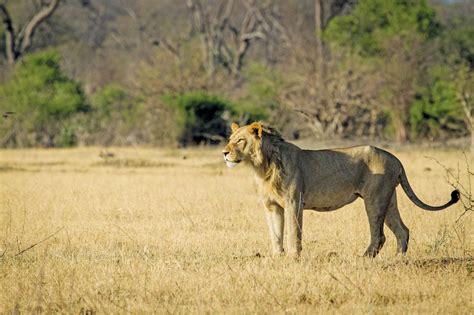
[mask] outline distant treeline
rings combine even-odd
[[[218,0],[159,1],[79,0],[73,1],[49,0],[34,5],[29,1],[17,1],[0,4],[0,107],[0,146],[7,147],[144,144],[173,146],[221,142],[227,135],[230,122],[246,123],[253,120],[267,120],[290,138],[311,135],[322,137],[364,137],[390,139],[401,142],[427,139],[439,140],[470,135],[474,127],[474,105],[472,99],[474,91],[474,2],[469,0],[451,1],[354,0],[246,1]]]

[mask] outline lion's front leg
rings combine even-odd
[[[301,206],[301,202],[297,201],[299,200],[295,198],[288,201],[285,207],[284,213],[285,227],[287,235],[287,255],[294,257],[299,257],[300,253],[302,249],[302,239],[303,217],[303,210]]]
[[[270,237],[272,245],[273,256],[279,256],[284,252],[283,247],[283,239],[284,217],[284,212],[283,208],[278,205],[274,203],[265,203],[265,214],[267,222],[269,229]]]

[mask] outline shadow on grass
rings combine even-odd
[[[8,172],[12,171],[19,172],[39,172],[42,167],[46,168],[54,166],[58,166],[67,164],[66,162],[62,161],[53,161],[51,162],[36,162],[16,163],[12,164],[8,163],[0,163],[0,173],[3,172]]]
[[[420,259],[414,260],[408,263],[420,268],[433,267],[441,267],[469,265],[472,267],[474,264],[474,257],[469,256],[467,257],[448,257],[438,258]]]
[[[393,263],[385,264],[382,268],[383,270],[400,267],[400,265],[404,265],[426,270],[437,270],[445,268],[456,267],[465,267],[468,272],[471,273],[474,271],[474,257],[470,256],[464,257],[446,257],[436,258],[416,259],[412,260],[408,258]]]
[[[21,167],[13,166],[15,165],[5,164],[0,164],[0,173],[5,172],[9,172],[14,171],[21,172],[32,171]]]

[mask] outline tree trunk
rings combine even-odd
[[[13,27],[13,23],[10,16],[9,12],[4,4],[0,4],[0,11],[2,18],[5,30],[5,52],[6,58],[9,64],[14,64],[16,56],[15,49],[15,33]]]
[[[374,139],[376,138],[377,126],[377,111],[373,109],[370,110],[369,131],[369,135],[370,139]]]
[[[5,52],[8,63],[13,64],[30,48],[33,36],[38,26],[52,15],[58,7],[60,0],[52,0],[48,3],[42,3],[40,8],[26,24],[22,27],[20,32],[15,33],[13,22],[5,4],[0,4],[0,17],[2,18],[5,29]]]
[[[321,0],[315,0],[315,9],[314,13],[315,29],[315,34],[316,56],[316,89],[320,94],[323,89],[322,78],[323,80],[323,52],[322,33],[323,23],[322,25],[323,11],[322,4]]]
[[[471,143],[470,147],[471,155],[473,155],[474,157],[474,108],[472,104],[471,102],[470,104],[470,93],[463,89],[462,89],[458,92],[458,96],[460,100],[462,108],[464,112],[465,116],[465,120],[470,132],[471,136]],[[470,79],[465,79],[468,80]]]
[[[404,119],[402,114],[398,112],[394,114],[394,118],[393,123],[395,130],[395,138],[396,142],[401,144],[406,142],[408,138],[408,134],[407,127],[405,124],[405,119]]]

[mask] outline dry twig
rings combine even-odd
[[[466,165],[467,187],[461,183],[461,172],[460,167],[458,162],[456,174],[452,169],[447,167],[436,159],[432,157],[425,157],[432,160],[444,169],[447,183],[454,188],[459,191],[461,196],[460,201],[464,210],[456,220],[455,223],[458,223],[460,219],[470,211],[474,211],[474,197],[471,183],[474,172],[470,168],[469,158],[465,152],[463,153],[465,160]]]

